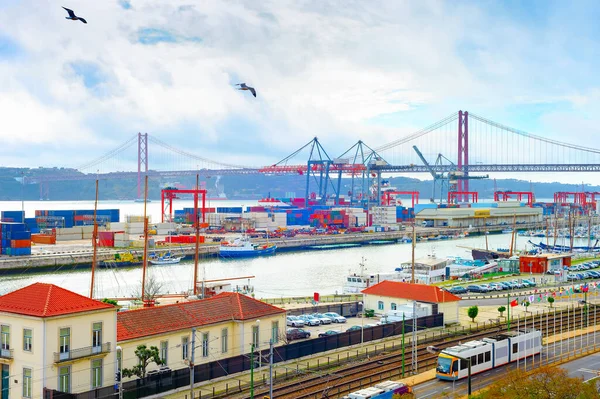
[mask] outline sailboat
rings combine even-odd
[[[185,256],[174,256],[171,251],[169,246],[169,250],[166,251],[159,254],[155,253],[149,258],[149,262],[153,265],[170,265],[179,263],[183,258]],[[169,242],[170,245],[170,239]]]

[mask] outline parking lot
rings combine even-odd
[[[325,332],[329,330],[333,330],[339,332],[346,332],[346,330],[353,326],[362,326],[373,325],[377,324],[381,319],[377,317],[370,318],[352,317],[348,317],[346,323],[334,323],[316,326],[311,326],[305,325],[302,329],[310,332],[310,339],[318,338],[319,334]],[[294,327],[287,326],[288,329]]]

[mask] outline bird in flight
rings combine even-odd
[[[236,86],[240,86],[241,87],[237,90],[249,90],[253,95],[254,97],[258,96],[256,94],[256,90],[252,87],[247,86],[245,83],[239,83],[241,84],[236,84]]]
[[[73,11],[73,10],[63,7],[61,8],[65,9],[68,12],[69,16],[65,18],[76,21],[79,20],[84,23],[87,24],[87,22],[84,18],[78,17],[77,17]]]

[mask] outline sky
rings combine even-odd
[[[462,109],[509,126],[550,139],[595,148],[600,128],[600,84],[597,72],[600,55],[600,3],[592,1],[339,1],[127,0],[81,1],[0,0],[0,166],[40,166],[79,167],[99,158],[141,132],[201,158],[226,164],[258,166],[275,164],[317,136],[332,159],[360,140],[375,149],[415,132]],[[203,161],[171,154],[152,142],[149,151],[151,169],[209,167]],[[91,166],[104,170],[135,170],[137,151],[134,144],[107,163]],[[521,177],[541,181],[600,181],[594,174],[529,174]],[[422,146],[430,161],[439,152],[456,153],[456,136]],[[61,5],[72,9],[89,23],[67,20]],[[258,96],[234,88],[240,81],[256,88]],[[525,153],[537,151],[524,142],[519,149]],[[307,155],[299,154],[294,163],[305,163]],[[414,156],[409,145],[399,149]],[[477,161],[477,151],[471,150],[471,158]]]

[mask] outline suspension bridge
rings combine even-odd
[[[137,179],[138,199],[141,195],[143,176],[147,175],[151,178],[168,178],[197,175],[204,177],[223,175],[264,174],[269,175],[306,175],[306,200],[311,191],[320,198],[335,197],[340,194],[342,176],[352,178],[352,194],[358,186],[365,192],[365,181],[372,179],[377,187],[381,185],[381,174],[428,173],[433,175],[447,173],[460,173],[462,177],[457,182],[456,192],[469,192],[469,173],[488,172],[600,172],[600,150],[554,140],[515,129],[466,111],[459,111],[421,130],[379,147],[371,147],[360,140],[338,157],[330,157],[319,140],[315,138],[277,163],[267,166],[253,166],[232,164],[207,158],[176,147],[146,133],[139,133],[111,151],[67,173],[48,176],[27,177],[27,183],[39,183],[40,187],[51,181],[108,179]],[[131,159],[137,149],[137,170],[118,171],[122,169],[133,169]],[[168,166],[150,168],[151,158],[154,164]],[[128,159],[129,163],[119,163],[121,159]],[[311,190],[311,184],[318,187]]]

